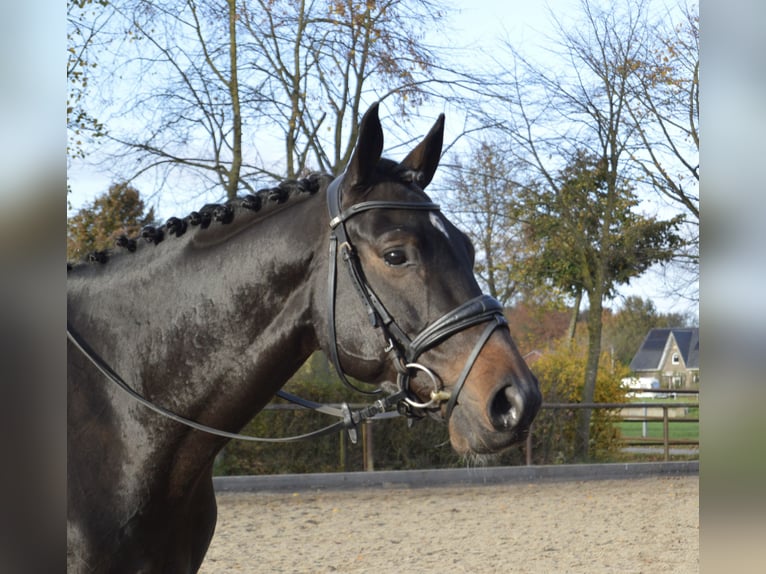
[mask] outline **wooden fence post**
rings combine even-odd
[[[340,431],[339,442],[339,449],[340,451],[339,456],[340,458],[339,463],[340,469],[344,472],[349,472],[349,465],[347,449],[347,432],[345,428]]]
[[[525,451],[526,463],[527,467],[532,465],[532,431],[533,425],[530,425],[528,433],[526,439],[526,444]]]
[[[370,419],[366,419],[362,425],[363,456],[364,460],[364,471],[374,471],[373,435],[373,421]]]

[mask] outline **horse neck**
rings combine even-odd
[[[251,224],[244,215],[228,229],[195,229],[182,238],[171,237],[156,246],[144,246],[138,253],[118,256],[88,277],[73,278],[69,301],[70,322],[129,384],[152,400],[212,426],[234,431],[246,423],[273,395],[317,347],[313,305],[316,270],[324,242],[320,237],[327,224],[316,219],[320,200],[315,196]]]

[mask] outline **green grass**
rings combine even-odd
[[[675,398],[670,397],[662,398],[640,397],[630,397],[628,403],[658,403],[663,404],[682,403],[687,404],[692,403],[699,404],[699,395],[693,394],[683,395],[679,395]]]
[[[671,418],[669,422],[669,440],[699,440],[699,422],[681,422],[675,421]],[[676,403],[698,403],[698,395],[680,395],[676,398],[632,398],[629,403],[657,403],[661,404]],[[642,438],[643,422],[620,422],[618,424],[623,438]],[[663,423],[659,421],[652,421],[647,423],[647,438],[658,439],[663,439]],[[686,418],[699,418],[699,407],[689,407]]]
[[[671,420],[669,423],[669,438],[672,440],[676,439],[685,440],[699,440],[699,422],[675,422]],[[638,438],[642,437],[642,422],[622,422],[617,424],[621,430],[622,438]],[[663,422],[647,422],[647,438],[663,439]],[[690,418],[698,415],[689,413]]]

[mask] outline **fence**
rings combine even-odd
[[[622,422],[642,422],[642,437],[623,437],[622,442],[626,447],[643,446],[661,449],[665,461],[671,460],[671,446],[699,447],[699,439],[679,438],[671,438],[670,424],[699,423],[699,416],[688,416],[689,410],[698,408],[699,402],[652,402],[604,403],[544,403],[541,409],[556,410],[579,410],[583,409],[620,411]],[[389,418],[399,416],[395,413],[386,413],[373,419],[368,419],[360,425],[359,441],[362,448],[363,468],[366,472],[375,470],[374,434],[376,425],[380,424]],[[348,435],[343,430],[340,434],[340,469],[350,470],[348,462]],[[644,390],[640,392],[651,392],[660,395],[698,395],[699,390],[663,389]],[[525,456],[527,465],[532,465],[534,428],[534,423],[526,440]],[[658,438],[648,437],[648,423],[662,423],[662,436]],[[303,409],[293,404],[267,405],[266,410],[290,411]],[[350,405],[354,408],[359,408],[365,405]]]
[[[699,408],[699,402],[632,402],[628,403],[543,403],[542,409],[580,410],[585,409],[596,410],[600,409],[609,410],[619,410],[623,413],[621,418],[622,422],[642,422],[642,437],[623,437],[622,441],[627,446],[661,446],[665,461],[670,461],[670,446],[699,447],[699,439],[689,439],[671,438],[670,423],[699,423],[699,417],[687,416],[688,410]],[[699,395],[699,390],[683,389],[662,389],[648,390],[642,389],[641,393],[654,393],[658,395]],[[533,423],[526,445],[526,465],[532,465],[534,424]],[[662,437],[654,438],[648,436],[647,427],[650,422],[662,422]],[[683,416],[670,416],[672,412],[684,412]],[[661,410],[661,415],[650,414]],[[637,410],[640,414],[632,414]]]

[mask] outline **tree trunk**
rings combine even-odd
[[[227,198],[232,199],[236,198],[239,186],[240,174],[242,163],[242,124],[238,86],[237,63],[237,43],[236,28],[237,20],[235,0],[229,0],[228,4],[229,16],[229,53],[230,61],[229,90],[232,108],[232,157],[228,180],[226,186]]]
[[[600,289],[598,293],[589,293],[588,332],[588,346],[584,382],[581,403],[594,403],[595,390],[601,352],[602,317],[603,305]],[[592,410],[587,408],[579,410],[575,448],[575,456],[578,461],[585,462],[589,460],[590,437],[590,426]]]

